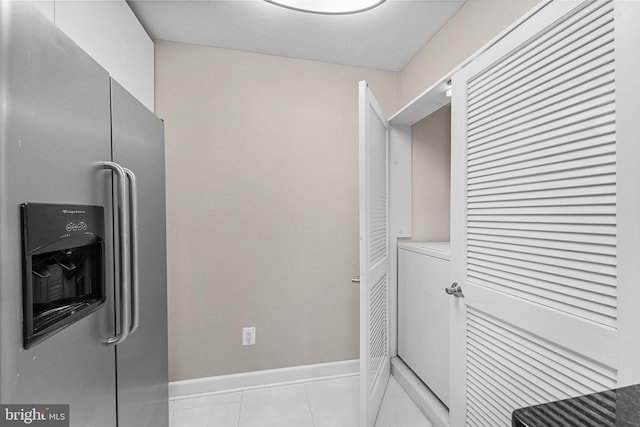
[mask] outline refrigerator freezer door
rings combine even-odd
[[[0,9],[0,402],[28,404],[70,404],[71,426],[116,426],[115,349],[104,344],[105,337],[113,335],[113,304],[111,298],[99,309],[27,350],[23,349],[22,300],[22,276],[20,204],[30,202],[99,205],[110,211],[111,176],[97,166],[99,162],[110,158],[110,143],[109,78],[106,72],[42,15],[28,2],[2,2]],[[107,221],[105,241],[106,265],[112,264],[111,221]],[[106,268],[106,294],[113,293],[113,272]]]
[[[116,82],[112,80],[112,127],[113,161],[135,173],[138,189],[137,272],[139,279],[139,313],[134,313],[133,319],[139,319],[139,328],[117,347],[118,405],[118,427],[151,426],[168,426],[168,372],[167,349],[167,303],[166,256],[164,124]]]

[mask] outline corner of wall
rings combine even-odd
[[[467,0],[441,29],[437,32],[399,73],[398,78],[398,98],[401,106],[409,102],[434,83],[457,66],[538,4],[541,0]]]

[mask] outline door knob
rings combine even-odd
[[[445,292],[450,295],[452,295],[455,297],[461,298],[465,297],[460,286],[457,282],[455,282],[449,287],[445,288]]]

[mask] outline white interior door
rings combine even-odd
[[[629,253],[637,249],[637,227],[630,227],[628,217],[637,214],[637,197],[627,190],[631,175],[628,159],[637,153],[626,115],[632,101],[618,102],[618,68],[626,60],[619,56],[618,47],[633,44],[639,35],[628,17],[613,8],[638,2],[586,1],[561,1],[548,4],[454,77],[452,105],[452,278],[461,285],[462,295],[452,296],[451,425],[508,426],[513,409],[616,387],[621,372],[627,372],[620,360],[632,358],[622,342],[638,340],[624,334],[637,320],[636,310],[620,299],[623,291],[636,297],[638,270]],[[617,130],[620,118],[626,122],[624,135]]]
[[[380,106],[365,81],[359,83],[360,110],[359,115],[359,204],[360,236],[360,359],[361,425],[369,427],[374,425],[389,377],[390,369],[389,340],[389,285],[390,281],[389,212],[389,174],[388,167],[389,145],[389,125]]]

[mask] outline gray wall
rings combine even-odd
[[[156,112],[166,121],[170,379],[178,380],[240,372],[358,358],[358,287],[349,281],[358,271],[358,80],[367,79],[388,115],[397,109],[397,73],[166,42],[156,42]],[[241,347],[241,330],[247,326],[256,326],[256,346]]]
[[[433,113],[424,119],[412,126],[412,236],[411,241],[449,241],[450,219],[450,185],[451,143],[451,107],[446,106]]]
[[[156,41],[156,113],[166,121],[170,381],[358,358],[358,287],[349,282],[358,271],[358,144],[357,81],[366,79],[389,116],[526,11],[535,1],[507,0],[469,0],[400,73],[366,69],[167,42]],[[241,347],[241,329],[247,326],[257,327],[257,345]],[[414,187],[425,183],[417,167]],[[444,207],[437,217],[448,217],[448,206]],[[415,149],[429,149],[426,142]],[[440,156],[447,149],[439,145]],[[457,35],[452,44],[449,34]]]

